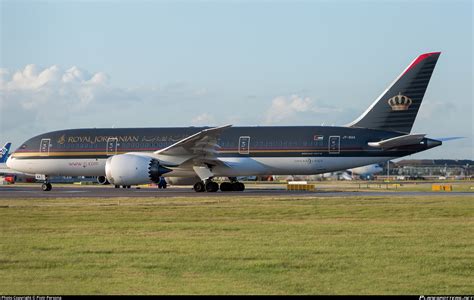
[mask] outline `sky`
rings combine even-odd
[[[157,127],[213,125],[344,125],[357,118],[415,57],[425,52],[442,51],[436,67],[412,132],[424,133],[433,138],[456,136],[466,137],[407,158],[474,159],[473,86],[473,1],[12,1],[0,0],[0,144],[10,140],[15,148],[28,138],[49,131],[71,128],[96,127]]]

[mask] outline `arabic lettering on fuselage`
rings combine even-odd
[[[147,143],[154,142],[176,142],[186,137],[182,135],[158,136],[145,136],[129,135],[124,136],[70,136],[66,138],[61,136],[58,140],[58,144],[62,144],[66,141],[71,144],[82,143],[88,143],[92,144],[101,143],[105,143],[113,139],[117,139],[118,142],[149,142]]]

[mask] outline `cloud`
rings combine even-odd
[[[2,94],[1,105],[3,113],[13,110],[18,110],[19,107],[26,111],[37,112],[37,116],[41,115],[42,108],[48,108],[57,111],[65,112],[83,109],[97,98],[97,97],[107,89],[108,77],[105,73],[100,72],[91,75],[75,66],[67,70],[63,70],[56,65],[40,70],[36,65],[30,64],[23,69],[12,74],[7,70],[3,69],[0,73],[1,77],[0,93]]]
[[[136,87],[114,87],[108,74],[104,72],[90,72],[75,66],[65,68],[55,65],[44,68],[30,63],[20,70],[11,70],[0,67],[0,139],[4,140],[8,139],[16,145],[38,133],[69,128],[98,127],[133,127],[188,126],[192,122],[196,125],[208,125],[215,122],[214,116],[204,113],[196,116],[196,111],[200,111],[203,106],[209,106],[216,101],[215,95],[210,95],[208,89],[201,87],[196,87],[184,82],[172,82],[160,85]]]
[[[197,116],[192,119],[192,124],[195,125],[209,125],[214,123],[215,121],[214,117],[207,113],[203,113]]]
[[[318,114],[334,112],[339,110],[337,109],[317,106],[315,102],[309,97],[303,97],[295,94],[290,96],[278,96],[272,100],[270,108],[266,111],[265,116],[265,124],[276,124],[285,121],[295,121],[296,117],[304,113],[318,113]]]
[[[112,105],[127,106],[138,99],[136,93],[123,89],[110,87],[109,76],[103,72],[91,73],[76,66],[64,69],[56,65],[42,68],[30,63],[20,70],[14,71],[6,69],[0,69],[0,126],[2,138],[8,134],[8,140],[13,136],[30,136],[35,133],[51,129],[59,129],[80,126],[95,125],[97,120],[108,120],[108,110]]]
[[[429,120],[433,119],[437,114],[438,112],[442,111],[444,116],[447,117],[456,114],[457,108],[456,102],[454,101],[448,105],[443,101],[437,100],[435,99],[431,100],[430,98],[430,102],[422,103],[422,105],[419,111],[419,117],[420,119]]]

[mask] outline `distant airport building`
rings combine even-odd
[[[448,177],[461,177],[465,178],[474,175],[474,160],[457,160],[435,159],[423,159],[421,160],[403,160],[396,162],[391,162],[390,164],[389,171],[391,176],[415,176]],[[387,175],[387,164],[385,164],[383,174]]]

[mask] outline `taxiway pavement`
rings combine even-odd
[[[173,187],[165,189],[151,188],[145,188],[117,189],[111,186],[54,186],[51,191],[45,192],[41,190],[40,185],[22,186],[0,186],[0,199],[31,198],[67,198],[71,197],[90,198],[105,198],[128,197],[136,198],[145,197],[253,197],[286,197],[290,196],[301,197],[340,197],[375,196],[425,196],[429,195],[446,197],[464,195],[474,195],[474,193],[466,192],[424,192],[402,191],[326,191],[319,190],[313,191],[288,191],[282,188],[254,188],[250,187],[242,192],[221,192],[209,193],[205,192],[197,193],[190,187]]]

